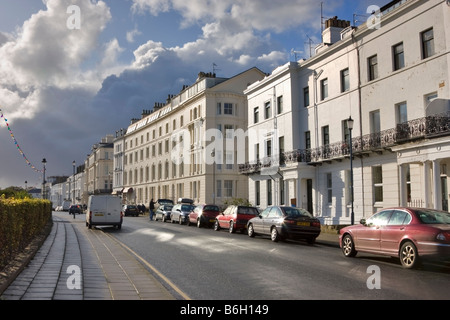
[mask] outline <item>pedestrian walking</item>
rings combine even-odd
[[[155,208],[155,203],[153,199],[154,198],[152,198],[149,205],[149,209],[150,221],[154,220],[153,219],[154,212]]]

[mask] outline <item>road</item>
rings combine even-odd
[[[185,298],[196,300],[298,300],[310,299],[329,300],[389,300],[394,299],[409,300],[413,299],[434,300],[450,299],[450,269],[449,265],[427,264],[420,270],[404,270],[397,260],[385,257],[359,253],[356,258],[345,258],[339,249],[318,243],[309,246],[306,242],[283,242],[273,243],[269,238],[261,237],[251,238],[244,234],[230,234],[224,230],[218,231],[190,226],[152,221],[148,221],[148,217],[125,217],[122,229],[103,228],[103,231],[116,238],[143,259],[159,274],[168,279]]]

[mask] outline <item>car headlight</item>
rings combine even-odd
[[[445,235],[443,234],[445,233],[439,233],[436,237],[437,240],[445,241],[446,239]]]

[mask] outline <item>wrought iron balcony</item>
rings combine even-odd
[[[372,152],[381,152],[394,146],[403,144],[419,140],[436,138],[442,136],[450,135],[450,112],[446,112],[413,120],[399,124],[394,128],[358,137],[352,138],[352,146],[354,155],[368,154]],[[350,156],[350,147],[348,142],[342,141],[316,148],[310,149],[298,149],[291,151],[284,152],[280,158],[280,164],[299,163],[304,163],[312,165],[333,160],[341,160]],[[238,167],[241,174],[250,174],[259,172],[262,166],[271,166],[271,158],[265,158],[263,162],[249,163],[243,164]]]

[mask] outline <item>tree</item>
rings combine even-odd
[[[248,199],[240,198],[232,198],[224,201],[224,205],[226,206],[233,205],[252,206],[253,206],[249,200]]]

